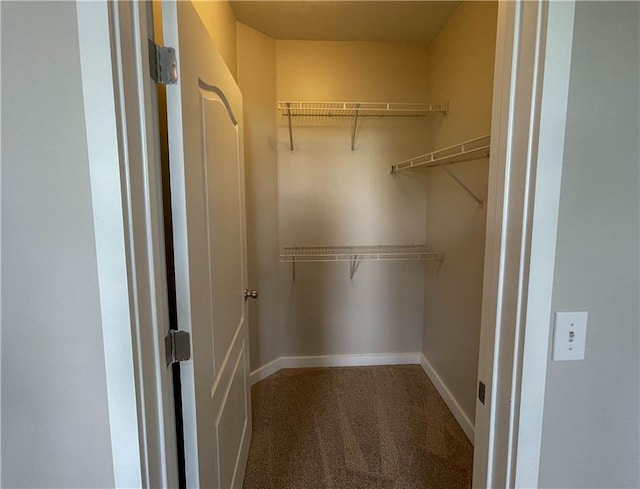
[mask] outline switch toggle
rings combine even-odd
[[[555,312],[555,324],[553,350],[553,361],[560,361],[583,360],[585,355],[586,335],[586,331],[588,312],[584,311],[578,311],[574,312]]]

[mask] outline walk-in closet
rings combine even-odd
[[[339,440],[358,436],[345,427],[351,411],[357,423],[365,423],[354,410],[359,397],[363,416],[376,417],[375,390],[402,397],[404,377],[388,365],[410,365],[433,384],[455,420],[457,433],[435,429],[440,458],[446,461],[447,437],[473,440],[480,327],[497,8],[496,2],[338,2],[333,6],[313,2],[231,2],[237,22],[237,79],[244,100],[249,283],[260,291],[259,299],[250,303],[250,351],[254,404],[253,445],[276,450],[278,436],[290,439],[289,452],[302,432],[314,439],[313,425],[325,416],[343,427]],[[345,473],[321,475],[325,453],[314,441],[298,441],[314,455],[318,476],[312,483],[311,471],[283,467],[284,460],[251,453],[246,487],[268,487],[267,481],[292,487],[377,487],[385,478],[385,463],[377,433],[369,448],[384,460],[368,471],[366,443],[358,448],[352,472],[360,468],[369,485],[353,475],[352,485],[339,485]],[[464,487],[468,481],[437,482],[425,475],[397,486]],[[459,467],[447,467],[470,478],[471,450],[470,446]],[[260,432],[261,415],[270,416],[279,433]],[[345,375],[330,368],[384,366]],[[341,396],[353,391],[362,393],[349,401],[339,410]],[[289,453],[291,466],[300,465],[299,454]],[[405,15],[406,32],[393,23]],[[420,15],[422,32],[409,20]],[[324,404],[323,388],[335,399]],[[302,409],[287,423],[286,412]],[[313,408],[315,394],[325,413]],[[271,479],[263,474],[264,469],[281,475]],[[304,23],[315,15],[314,29]],[[417,416],[430,414],[415,406]],[[285,433],[288,423],[296,433]]]
[[[242,102],[231,87],[229,100],[216,105],[215,72],[198,76],[199,104],[183,110],[183,118],[200,109],[203,136],[230,122],[229,136],[240,126],[239,154],[245,153],[242,177],[211,153],[187,180],[219,174],[200,198],[186,192],[187,207],[209,200],[209,213],[227,206],[218,221],[207,216],[209,229],[200,239],[201,224],[188,224],[187,234],[209,243],[209,280],[191,283],[191,290],[213,290],[212,316],[203,315],[203,336],[191,339],[197,350],[213,340],[214,373],[209,397],[221,405],[214,426],[243,406],[252,426],[250,447],[238,421],[229,448],[241,461],[249,451],[246,472],[236,467],[228,476],[200,467],[200,480],[236,481],[242,474],[245,488],[471,487],[475,409],[479,396],[478,373],[493,85],[498,5],[494,2],[231,2],[193,2],[193,9],[179,5],[177,19],[191,27],[199,18],[215,45],[214,64],[224,61],[230,72],[219,87],[236,83]],[[231,231],[243,208],[223,196],[235,185],[244,178],[246,229],[248,337],[224,326],[216,334],[216,318],[238,300],[232,290],[227,305],[216,305],[215,290],[227,287],[215,270],[226,270],[214,251],[228,245],[215,228]],[[194,354],[195,375],[210,376],[203,352]],[[250,394],[242,395],[241,381],[247,352]],[[190,52],[208,42],[194,30]],[[176,187],[172,143],[169,136],[172,187]],[[195,75],[182,68],[182,85]],[[231,375],[226,394],[220,379]],[[168,91],[169,126],[173,101]],[[206,321],[212,321],[213,337],[207,332]],[[234,154],[232,144],[223,151]],[[176,282],[183,280],[177,267]]]

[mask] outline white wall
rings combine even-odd
[[[294,130],[295,152],[290,152],[288,132],[284,119],[278,115],[277,149],[280,245],[424,244],[425,200],[424,183],[416,179],[397,179],[389,175],[389,164],[426,151],[428,147],[427,121],[361,119],[354,152],[350,151],[352,121],[344,119],[297,121]],[[291,264],[282,264],[282,355],[327,355],[357,353],[413,352],[421,350],[423,302],[422,293],[425,264],[418,262],[362,262],[350,281],[348,263],[298,263],[296,282],[291,281]],[[416,43],[329,42],[320,41],[276,41],[277,100],[427,102],[428,54],[426,44]]]
[[[430,246],[444,251],[445,259],[441,266],[426,268],[424,297],[425,307],[423,353],[472,424],[474,419],[482,296],[486,212],[448,175],[437,167],[427,172],[426,240]],[[449,100],[450,110],[446,117],[432,125],[433,150],[490,134],[495,44],[497,20],[497,2],[462,2],[429,46],[430,65],[429,78],[430,99]],[[480,160],[455,164],[448,167],[485,202],[487,195],[488,157]]]
[[[237,23],[237,41],[238,83],[243,95],[245,142],[245,171],[247,210],[247,241],[249,286],[258,290],[260,295],[257,301],[251,301],[249,305],[249,320],[251,347],[251,369],[254,370],[281,356],[280,277],[278,229],[278,207],[276,137],[276,129],[274,119],[276,82],[275,61],[275,40],[243,24]]]
[[[637,2],[577,2],[561,195],[553,297],[553,310],[588,310],[589,314],[585,361],[548,363],[540,473],[540,486],[550,488],[640,488],[639,335],[639,240],[640,82],[638,68],[640,64],[640,8]]]
[[[6,487],[108,487],[114,484],[97,267],[81,79],[76,8],[74,3],[50,2],[2,2],[2,219],[2,418],[2,485]]]

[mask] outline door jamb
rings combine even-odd
[[[103,320],[106,374],[109,385],[108,398],[115,481],[117,486],[178,487],[178,474],[171,376],[165,365],[164,337],[169,328],[163,233],[157,104],[154,85],[150,76],[147,43],[150,18],[147,13],[148,2],[112,2],[102,0],[95,2],[76,2],[83,76],[83,91],[89,150],[94,219],[99,263],[100,296]],[[121,382],[132,388],[125,392],[127,403],[126,407],[121,404],[123,393]],[[114,277],[114,263],[126,276]],[[113,310],[115,299],[119,300],[117,318]],[[134,478],[140,481],[136,485],[123,482]],[[120,216],[120,222],[114,222],[114,212]],[[131,451],[137,452],[137,457],[125,455]],[[116,328],[119,333],[116,338],[111,328]],[[104,76],[113,78],[105,83]]]
[[[537,2],[500,2],[499,7],[489,187],[485,271],[478,380],[485,383],[487,404],[476,401],[476,423],[473,488],[504,487],[537,487],[539,471],[555,254],[573,33],[575,1]]]
[[[131,334],[130,302],[126,253],[126,240],[124,231],[125,221],[121,180],[123,170],[112,162],[119,161],[117,121],[111,65],[102,61],[111,58],[108,10],[106,3],[80,2],[76,4],[84,107],[97,263],[104,356],[114,481],[116,487],[136,487],[142,485],[142,468],[138,437],[137,400],[134,351],[134,339]]]

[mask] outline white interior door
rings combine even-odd
[[[246,273],[245,220],[241,93],[190,2],[166,2],[163,7],[164,43],[177,49],[179,84],[167,88],[167,101],[177,303],[179,328],[191,332],[192,360],[181,365],[187,485],[191,487],[226,488],[242,486],[251,435],[248,348],[245,299]]]

